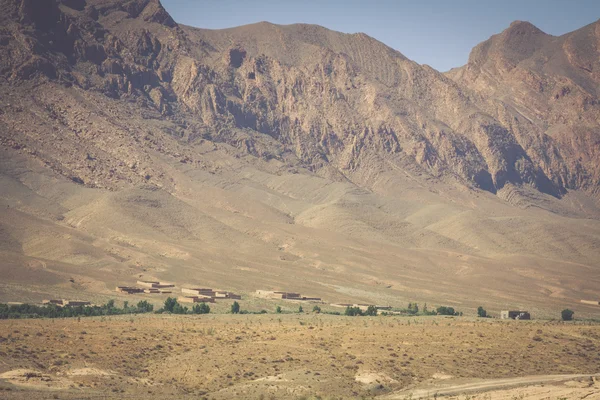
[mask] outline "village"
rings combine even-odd
[[[242,295],[226,290],[203,287],[181,287],[180,295],[176,297],[177,302],[183,304],[214,303],[227,300],[242,300]],[[137,280],[135,285],[124,285],[115,287],[117,293],[129,295],[172,295],[176,290],[176,284],[155,280]],[[288,302],[326,304],[320,297],[307,296],[297,292],[293,292],[274,290],[265,290],[259,289],[252,293],[252,297],[269,300],[283,300]],[[363,303],[329,303],[330,308],[355,309],[364,312],[373,309],[375,314],[396,315],[406,314],[406,310],[395,309],[389,305],[382,305]],[[77,307],[94,306],[91,301],[83,300],[55,299],[47,299],[42,301],[42,305],[54,305],[60,307]],[[524,310],[502,310],[499,315],[499,319],[526,320],[532,319],[531,312]],[[581,304],[600,306],[600,301],[592,300],[581,300]],[[320,306],[315,308],[320,310]]]

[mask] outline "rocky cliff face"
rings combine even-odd
[[[265,160],[276,159],[291,168],[304,168],[335,180],[349,180],[368,189],[382,172],[400,170],[446,180],[496,193],[508,184],[528,186],[560,198],[568,189],[583,189],[596,194],[600,176],[598,147],[598,49],[600,27],[597,23],[557,39],[526,23],[517,23],[473,49],[468,65],[445,75],[414,62],[364,34],[347,35],[308,25],[277,26],[266,22],[217,32],[176,25],[157,0],[91,0],[47,1],[42,8],[29,0],[3,0],[0,39],[0,74],[4,77],[3,90],[16,100],[2,107],[0,141],[6,145],[35,157],[57,171],[87,185],[112,188],[141,183],[169,186],[169,172],[153,159],[155,152],[209,169],[191,145],[199,141],[224,144]],[[29,116],[24,116],[23,108],[36,109],[34,128],[23,129]],[[34,101],[22,92],[34,87]],[[134,123],[131,117],[141,115],[144,123]],[[103,99],[118,100],[105,108]],[[159,127],[158,134],[143,124]]]
[[[598,155],[600,108],[598,97],[600,87],[599,62],[600,21],[559,37],[547,35],[529,23],[516,21],[506,30],[475,47],[470,56],[468,64],[447,74],[470,93],[475,93],[484,100],[482,108],[492,114],[499,114],[502,108],[511,108],[515,122],[526,120],[532,128],[524,133],[519,125],[507,120],[504,125],[518,125],[510,129],[532,161],[540,166],[553,183],[562,190],[581,188],[597,194],[599,179],[598,163],[593,161]]]

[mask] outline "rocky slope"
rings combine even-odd
[[[263,23],[216,31],[177,25],[157,0],[66,0],[62,1],[0,0],[0,179],[5,189],[0,196],[0,269],[12,277],[0,293],[38,293],[38,288],[23,292],[20,285],[41,279],[53,289],[105,293],[113,284],[141,276],[250,290],[248,284],[281,288],[292,283],[300,290],[374,300],[371,288],[409,291],[414,297],[471,300],[462,289],[480,285],[481,295],[506,301],[506,295],[539,303],[548,297],[576,299],[580,292],[594,293],[600,242],[598,183],[597,23],[556,39],[523,22],[475,47],[468,65],[444,74],[416,63],[364,34],[343,34],[312,25],[281,26]],[[74,275],[76,284],[59,283]],[[540,287],[530,295],[532,280]]]
[[[511,108],[516,119],[528,120],[535,129],[531,132],[523,132],[517,123],[511,130],[530,158],[545,171],[548,177],[561,188],[568,189],[583,188],[597,194],[600,176],[597,163],[598,155],[600,108],[598,97],[600,86],[600,21],[559,37],[548,35],[529,23],[516,21],[507,30],[474,47],[466,66],[451,71],[447,74],[467,90],[482,97],[487,105],[482,108],[493,114],[499,114],[499,108]],[[512,126],[513,122],[507,120],[506,125]]]
[[[84,1],[48,2],[42,8],[28,1],[3,1],[2,74],[11,85],[44,81],[100,93],[135,104],[151,117],[171,121],[171,135],[225,142],[256,156],[281,160],[291,155],[308,168],[335,179],[347,179],[367,188],[378,171],[402,162],[435,177],[449,177],[494,193],[508,184],[527,185],[558,197],[570,189],[584,189],[594,193],[598,187],[596,132],[598,118],[596,51],[597,23],[561,38],[553,38],[527,23],[514,23],[508,30],[475,48],[466,68],[448,73],[451,79],[426,66],[419,65],[364,34],[347,35],[308,25],[277,26],[265,23],[213,32],[177,25],[157,1]],[[103,174],[71,171],[86,184],[110,187],[119,184],[108,179],[112,170],[126,175],[128,180],[139,181],[138,176],[161,175],[140,159],[133,161],[136,177],[116,164]],[[69,126],[62,103],[52,101],[46,114]],[[89,159],[67,168],[60,159],[52,163],[58,170],[89,169]],[[24,146],[22,136],[2,139],[12,146]],[[99,149],[112,154],[96,164],[115,163],[113,148]],[[44,153],[58,150],[54,140],[44,144]],[[94,139],[89,145],[99,147]]]

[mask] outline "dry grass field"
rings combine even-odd
[[[119,398],[244,399],[374,398],[432,398],[435,393],[452,395],[456,398],[501,399],[592,399],[600,397],[600,385],[594,375],[600,373],[600,326],[591,322],[563,323],[548,321],[505,321],[459,317],[351,317],[307,313],[254,315],[211,314],[202,316],[147,315],[53,320],[6,320],[0,322],[0,399],[115,399]]]

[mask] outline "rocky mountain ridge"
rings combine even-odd
[[[1,73],[10,87],[35,83],[77,88],[135,104],[148,118],[169,121],[166,138],[143,139],[138,143],[165,142],[158,147],[178,147],[169,151],[186,159],[184,141],[206,140],[231,145],[255,156],[295,163],[331,179],[349,180],[367,189],[379,172],[401,166],[436,179],[448,179],[495,193],[506,185],[526,185],[560,198],[568,189],[583,189],[595,195],[598,185],[597,139],[598,87],[594,58],[582,59],[589,49],[596,51],[597,23],[565,38],[553,38],[527,23],[515,23],[508,30],[476,47],[467,66],[446,75],[416,63],[364,34],[347,35],[310,25],[277,26],[266,22],[217,32],[177,25],[158,1],[140,0],[121,2],[107,0],[47,2],[43,8],[28,1],[4,0]],[[59,171],[92,186],[117,187],[119,183],[89,170],[94,154],[67,167],[57,158],[51,163]],[[14,147],[26,146],[45,162],[57,144],[44,141],[34,135],[3,135],[2,142]],[[103,148],[90,139],[91,152],[107,151],[106,164],[142,159],[147,147],[134,144],[116,161],[114,150]],[[150,164],[139,168],[131,161],[135,168],[108,168],[139,182],[139,178],[165,186]],[[568,62],[536,73],[533,57],[553,59],[559,40]],[[508,94],[499,94],[487,79],[499,83],[512,73],[518,85]],[[60,121],[64,108],[59,101],[45,105],[48,117]],[[541,81],[552,82],[552,89],[543,89],[548,96],[521,87],[539,86]],[[121,140],[131,141],[133,128],[123,128]],[[576,68],[578,80],[567,74]],[[545,112],[558,100],[562,105]]]

